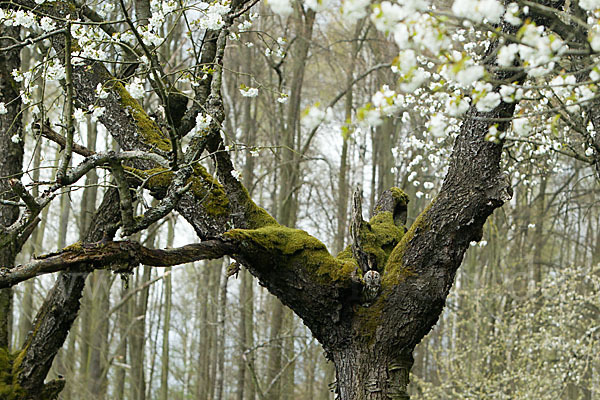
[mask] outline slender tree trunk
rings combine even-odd
[[[170,344],[169,337],[171,313],[171,301],[172,287],[171,268],[167,268],[165,272],[164,285],[164,308],[163,331],[162,343],[161,366],[161,373],[160,400],[169,400],[169,387],[169,350]],[[175,222],[173,219],[169,219],[168,224],[167,243],[167,247],[172,247],[174,240],[174,228]]]
[[[90,387],[90,367],[93,335],[92,333],[94,304],[93,299],[94,290],[91,281],[93,275],[90,275],[84,291],[81,308],[79,344],[81,356],[80,369],[80,376],[79,380],[88,391]],[[96,209],[95,205],[98,192],[98,176],[95,170],[91,170],[86,176],[85,187],[82,195],[80,215],[80,239],[82,239],[87,231],[92,217]],[[97,137],[97,130],[88,118],[87,135],[87,147],[92,151],[96,151]]]
[[[250,356],[246,354],[247,346],[246,330],[247,294],[247,289],[244,274],[248,273],[244,268],[240,273],[241,277],[239,293],[240,293],[240,313],[238,327],[238,346],[237,369],[236,400],[244,400],[244,396],[246,373],[246,357]]]
[[[24,282],[24,290],[19,321],[19,347],[23,344],[28,333],[32,328],[32,323],[35,311],[33,307],[33,294],[35,290],[35,278]],[[29,241],[28,252],[31,258],[37,254],[42,254],[41,245],[43,240],[45,224],[41,223],[33,232]],[[43,143],[40,137],[35,137],[35,145],[32,156],[33,162],[31,176],[33,182],[38,182],[40,178],[40,169],[42,149]],[[22,60],[30,65],[37,60],[36,53],[25,47],[22,51]],[[32,197],[37,197],[39,194],[39,187],[35,184],[31,190]],[[41,98],[41,89],[38,85],[34,92],[34,98]],[[25,114],[27,122],[31,122],[32,113],[26,112]],[[23,66],[28,69],[29,66]],[[44,212],[48,211],[47,207]]]
[[[225,323],[227,315],[227,288],[228,280],[226,274],[226,269],[222,273],[219,297],[219,314],[218,326],[217,355],[216,385],[216,391],[215,400],[222,400],[223,396],[225,379],[225,345],[226,347]]]
[[[266,390],[272,382],[274,382],[281,370],[282,364],[281,366],[283,343],[281,336],[283,321],[284,307],[280,300],[273,296],[271,299],[271,312],[269,344],[269,348],[266,380],[263,386]],[[281,396],[280,387],[280,379],[272,385],[270,390],[264,394],[267,400],[279,400]]]
[[[128,333],[127,335],[129,321],[127,307],[123,306],[118,310],[117,319],[119,338],[119,342],[115,354],[115,360],[118,364],[116,367],[115,376],[115,400],[125,400],[125,384],[127,359]],[[126,282],[122,281],[121,284],[121,296],[122,300],[126,296],[128,291]]]
[[[295,370],[296,364],[293,360],[295,355],[294,341],[295,343],[295,326],[294,313],[288,308],[284,308],[284,320],[286,336],[284,340],[284,349],[285,361],[281,367],[286,369],[283,372],[281,379],[281,400],[295,400]]]
[[[246,329],[245,338],[245,360],[247,365],[254,369],[255,368],[254,355],[252,351],[247,351],[252,349],[254,345],[254,300],[253,277],[245,268],[242,272],[242,283],[246,288],[245,297],[246,299],[244,316]],[[245,368],[246,379],[245,380],[245,391],[247,400],[255,400],[256,394],[256,388],[249,371],[248,368]]]
[[[146,324],[145,320],[147,311],[149,292],[149,288],[147,287],[140,291],[136,297],[136,301],[132,303],[132,327],[128,342],[129,346],[129,354],[131,362],[131,400],[145,400],[145,390],[146,386],[145,375],[144,360]],[[138,282],[137,286],[143,285],[150,280],[151,274],[151,267],[144,266],[141,278]]]
[[[90,353],[88,391],[94,399],[102,400],[106,397],[107,387],[108,383],[106,377],[108,366],[107,354],[108,348],[109,322],[108,317],[110,306],[110,300],[109,296],[112,280],[109,271],[94,271],[91,282],[94,294],[92,302],[93,306],[92,316],[93,324],[93,332]]]
[[[21,115],[21,104],[19,86],[14,80],[11,74],[13,69],[20,70],[20,62],[19,49],[0,53],[0,102],[6,104],[6,113],[0,115],[0,178],[0,199],[18,201],[18,197],[13,193],[6,177],[20,178],[23,160],[23,137]],[[0,289],[0,348],[7,348],[11,347],[12,329],[12,304],[13,292],[12,288]],[[0,265],[13,267],[16,256],[20,250],[20,246],[15,241],[0,244]],[[20,213],[18,207],[0,204],[0,233],[4,227],[8,227],[17,220]],[[20,29],[16,27],[9,27],[2,25],[0,29],[0,46],[4,47],[13,44],[13,40],[20,40]]]

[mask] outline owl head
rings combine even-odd
[[[379,287],[381,278],[380,277],[380,273],[374,270],[369,270],[364,274],[363,279],[365,284],[368,288]]]

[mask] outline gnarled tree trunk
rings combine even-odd
[[[512,117],[514,105],[502,104],[490,113],[469,112],[456,141],[447,176],[438,196],[420,215],[406,233],[401,225],[408,198],[397,188],[385,192],[373,211],[373,219],[363,222],[361,212],[355,214],[353,245],[334,258],[320,241],[305,232],[281,225],[264,210],[256,205],[233,171],[232,162],[219,133],[225,114],[220,92],[220,77],[227,34],[227,27],[206,34],[202,56],[216,68],[214,74],[197,88],[196,99],[213,118],[212,126],[201,136],[190,139],[191,155],[207,150],[215,165],[218,182],[196,163],[190,176],[193,188],[177,198],[176,209],[194,228],[201,239],[215,238],[214,243],[222,249],[202,258],[215,258],[227,253],[244,265],[266,288],[299,316],[323,346],[328,357],[335,362],[340,400],[408,399],[406,389],[414,348],[436,323],[465,252],[471,241],[480,239],[483,225],[490,214],[510,197],[510,187],[499,166],[502,144],[485,141],[491,119]],[[99,119],[123,150],[140,150],[165,155],[171,150],[169,141],[144,110],[110,74],[101,63],[90,61],[73,69],[73,81],[79,106],[102,105],[107,110]],[[38,393],[54,356],[63,343],[79,308],[79,300],[88,269],[108,267],[113,260],[83,262],[81,275],[62,273],[36,319],[36,329],[26,342],[16,369],[22,386],[31,396]],[[97,217],[86,238],[91,241],[110,239],[114,229],[102,234],[121,215],[116,193],[112,191],[106,196],[105,209]],[[168,179],[147,182],[152,193],[161,199],[167,195],[172,183]],[[135,174],[144,179],[156,165],[146,160],[135,165]],[[47,11],[65,17],[70,8],[53,4]],[[53,38],[55,53],[63,54],[64,41]],[[95,93],[99,84],[108,91],[106,98],[99,99]],[[200,109],[190,106],[189,114],[183,120],[193,119]],[[242,3],[233,1],[232,8],[241,7]],[[193,164],[199,158],[190,156]],[[164,168],[164,174],[174,172]]]

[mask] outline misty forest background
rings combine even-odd
[[[363,187],[365,218],[382,191],[396,185],[409,194],[409,225],[434,196],[444,176],[454,133],[439,138],[428,134],[425,124],[429,104],[413,107],[387,119],[376,128],[352,127],[344,123],[385,83],[395,81],[387,63],[398,53],[393,42],[374,29],[368,19],[346,24],[337,11],[299,15],[283,20],[261,3],[237,22],[226,55],[223,91],[227,112],[224,129],[236,166],[253,198],[282,223],[309,231],[338,253],[349,242],[348,221],[351,194],[357,185]],[[600,397],[600,348],[598,342],[600,307],[600,209],[597,179],[589,165],[553,150],[543,130],[527,138],[507,138],[504,162],[513,182],[514,198],[487,221],[482,242],[474,243],[466,255],[440,321],[416,350],[410,390],[415,399],[500,399],[508,387],[514,399],[591,399]],[[297,317],[264,289],[244,269],[228,278],[229,259],[166,268],[140,267],[129,277],[96,270],[88,279],[79,316],[48,377],[63,376],[68,381],[60,399],[231,399],[332,400],[330,385],[335,380],[333,365],[324,359],[322,349]],[[44,211],[42,221],[16,262],[60,249],[79,240],[108,183],[109,175],[91,170],[83,185],[70,187]],[[32,319],[55,278],[45,276],[15,287],[11,341],[16,348],[32,327]],[[56,144],[40,140],[31,129],[32,116],[25,110],[27,137],[24,169],[32,181],[52,180],[60,157]],[[147,246],[169,247],[198,240],[183,218],[168,218],[136,238]],[[187,27],[172,14],[159,53],[173,71],[192,55],[182,45]],[[90,114],[79,128],[75,141],[92,150],[113,149],[117,146]],[[294,101],[304,109],[318,102],[333,109],[316,131],[302,122],[302,115],[289,111]],[[40,82],[35,95],[49,103],[60,94],[59,82]],[[43,59],[42,45],[35,51],[25,47],[23,71]],[[292,163],[299,163],[302,178],[290,188],[285,173]],[[294,206],[282,215],[283,194],[292,189]],[[240,87],[259,87],[258,97],[242,96]],[[144,98],[145,109],[156,108],[157,98]]]

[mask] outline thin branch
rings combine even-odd
[[[49,38],[56,35],[65,33],[65,28],[61,28],[63,29],[58,29],[34,38],[30,37],[25,39],[19,43],[6,47],[0,48],[0,52],[6,52],[28,46],[39,42]]]
[[[66,172],[72,158],[74,130],[73,117],[73,98],[74,94],[73,89],[73,74],[71,60],[71,50],[72,45],[71,34],[71,23],[68,21],[65,28],[65,84],[66,92],[64,112],[66,131],[66,142],[64,150],[56,176],[56,181],[60,183],[66,176]]]
[[[66,145],[66,140],[63,136],[56,132],[47,124],[42,124],[36,123],[32,125],[33,131],[40,130],[42,136],[56,143],[60,146],[64,148]],[[73,143],[73,152],[81,155],[87,157],[94,155],[95,153],[85,147],[75,143]]]

